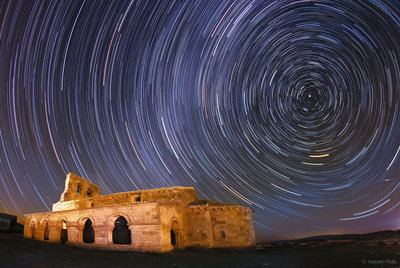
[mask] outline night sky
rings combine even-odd
[[[172,186],[190,186],[195,188],[200,198],[251,206],[258,241],[337,233],[356,233],[400,228],[400,5],[398,1],[239,1],[33,1],[0,0],[0,211],[20,215],[51,210],[51,205],[59,200],[67,173],[73,172],[100,186],[102,194]]]

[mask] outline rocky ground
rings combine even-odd
[[[65,245],[48,243],[26,239],[20,234],[0,233],[0,267],[400,267],[400,247],[397,243],[396,233],[388,233],[379,241],[378,236],[368,238],[331,236],[291,241],[281,241],[270,243],[259,244],[258,249],[250,250],[216,250],[180,251],[162,254],[131,252],[109,251],[81,248]],[[342,242],[331,243],[335,240]],[[395,241],[390,243],[386,241]]]

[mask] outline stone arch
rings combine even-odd
[[[88,243],[94,243],[95,239],[95,232],[93,227],[95,224],[94,218],[90,216],[86,216],[81,218],[80,218],[78,222],[79,240],[79,242]]]
[[[130,225],[132,221],[131,220],[129,216],[130,215],[128,215],[124,213],[118,213],[113,215],[107,219],[107,223],[108,229],[112,231],[112,230],[114,227],[114,226],[116,219],[120,217],[121,216],[122,216],[127,220],[128,224],[129,225]]]
[[[57,231],[59,240],[63,242],[63,239],[65,239],[65,241],[68,241],[68,222],[66,218],[64,217],[62,217],[58,219],[57,224]],[[65,231],[63,231],[63,228],[66,227]]]
[[[112,242],[115,244],[131,244],[131,231],[129,228],[129,224],[128,219],[121,215],[116,218],[112,232]]]
[[[181,238],[180,237],[181,235],[179,222],[177,218],[173,217],[170,221],[170,242],[173,247],[179,247]]]
[[[81,217],[78,221],[78,227],[80,230],[84,228],[84,225],[88,218],[89,219],[90,219],[93,225],[95,225],[95,221],[93,217],[91,216],[85,216]]]
[[[28,238],[30,235],[30,238],[35,239],[35,235],[36,229],[37,224],[35,220],[31,220],[30,224],[29,225],[29,231]]]
[[[44,217],[40,222],[40,239],[47,240],[49,240],[49,221],[47,217]]]
[[[95,233],[91,219],[88,218],[85,222],[85,226],[82,232],[82,239],[84,243],[94,243],[95,239]]]

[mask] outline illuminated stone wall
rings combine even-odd
[[[66,222],[68,237],[67,244],[80,244],[88,247],[109,248],[128,250],[163,252],[173,250],[174,248],[199,247],[211,248],[216,247],[247,247],[255,245],[251,209],[244,207],[207,200],[205,205],[198,198],[194,189],[190,187],[173,187],[138,191],[99,196],[100,191],[99,187],[71,173],[67,177],[64,191],[59,202],[53,204],[53,212],[31,214],[25,215],[24,237],[53,242],[60,242],[63,222]],[[125,220],[130,233],[130,244],[115,244],[113,240],[113,231],[117,224],[117,219],[122,216]],[[85,243],[83,237],[86,223],[89,219],[94,232],[94,243]],[[91,192],[90,196],[85,194],[88,188]],[[204,205],[189,205],[198,203]]]
[[[239,206],[195,206],[186,208],[187,226],[187,231],[188,237],[186,246],[191,247],[209,247],[214,248],[237,247],[249,247],[255,245],[255,238],[254,229],[252,221],[252,210],[248,208]]]
[[[61,195],[60,202],[72,200],[78,200],[85,199],[91,197],[95,197],[100,195],[100,189],[97,185],[93,184],[86,180],[72,173],[68,173],[67,176],[65,183],[65,187],[64,191]]]
[[[46,223],[48,223],[49,233],[49,242],[60,242],[62,222],[66,221],[68,236],[68,243],[75,244],[83,244],[89,247],[110,248],[151,251],[166,251],[161,248],[160,230],[159,203],[153,203],[149,202],[145,203],[130,204],[104,207],[100,209],[88,209],[72,210],[60,212],[55,212],[32,214],[26,216],[26,223],[24,233],[25,237],[43,241]],[[124,217],[128,223],[128,227],[131,232],[131,239],[132,243],[128,245],[113,244],[113,237],[112,233],[115,226],[115,221],[120,215]],[[95,233],[95,240],[93,244],[85,244],[83,241],[83,230],[88,219],[91,220]]]

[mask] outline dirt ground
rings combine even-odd
[[[133,252],[127,252],[91,249],[82,248],[59,244],[47,243],[23,238],[22,234],[0,233],[0,267],[208,267],[339,267],[400,267],[400,248],[384,246],[377,247],[359,246],[350,245],[313,248],[299,247],[285,247],[260,250],[224,250],[180,251],[162,254]]]

